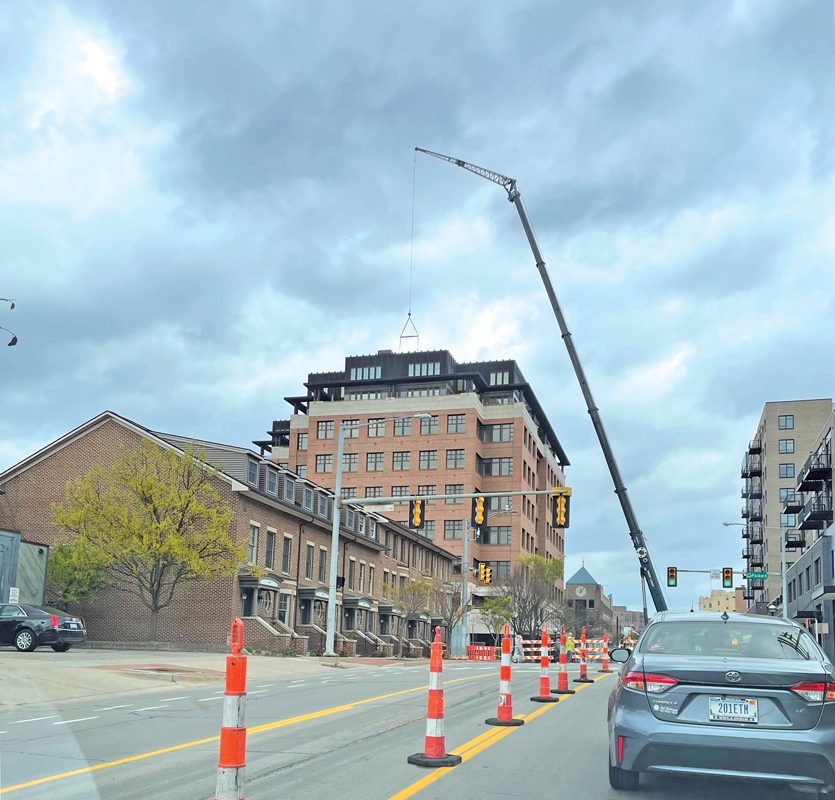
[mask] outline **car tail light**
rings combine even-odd
[[[835,683],[813,682],[801,682],[790,687],[791,690],[807,701],[812,703],[831,702],[835,702]]]
[[[58,619],[56,615],[52,613],[51,618],[51,626],[53,629],[57,629],[59,627],[58,623]]]
[[[622,678],[622,682],[625,687],[637,691],[655,694],[661,693],[678,684],[676,680],[668,676],[649,673],[635,672],[629,672]]]

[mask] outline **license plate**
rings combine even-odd
[[[711,696],[709,700],[709,720],[714,721],[728,721],[754,723],[758,723],[758,703],[757,699]]]
[[[73,622],[69,622],[67,625],[67,627],[71,629],[75,629],[79,627],[77,623]]]

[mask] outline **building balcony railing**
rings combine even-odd
[[[760,454],[752,454],[746,453],[741,466],[741,478],[748,478],[762,475],[762,462]]]
[[[741,512],[741,517],[746,520],[749,519],[750,513],[750,509],[748,505],[747,504],[742,507]]]
[[[760,580],[749,581],[749,588],[753,591],[760,591],[764,590],[764,581]]]
[[[801,492],[794,492],[792,496],[788,497],[784,500],[783,513],[788,514],[797,514],[803,510],[804,502]]]
[[[801,529],[817,529],[826,528],[833,520],[833,513],[832,498],[831,494],[819,493],[808,499],[800,513],[798,527]]]
[[[751,546],[747,546],[742,549],[742,558],[745,560],[749,560],[752,556],[753,552],[753,548]]]
[[[745,590],[742,595],[743,599],[746,600],[753,600],[754,596],[753,591]]]
[[[752,550],[752,554],[749,562],[749,566],[754,567],[762,567],[764,564],[764,553],[762,547],[753,547]]]
[[[762,524],[754,522],[752,522],[747,525],[747,531],[750,544],[762,544],[764,540],[764,533]]]
[[[805,534],[799,531],[790,531],[786,533],[785,544],[785,549],[794,551],[804,549],[807,545]]]
[[[813,453],[806,460],[800,470],[798,476],[798,489],[805,491],[811,491],[819,489],[822,481],[832,482],[832,462],[831,455],[825,453],[821,454]]]
[[[758,499],[762,498],[763,491],[762,490],[762,481],[760,477],[750,478],[748,490],[750,499]]]
[[[748,453],[751,454],[758,454],[762,452],[762,440],[758,439],[753,439],[749,442]]]

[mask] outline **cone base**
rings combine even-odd
[[[551,692],[553,694],[574,694],[576,690],[568,689],[552,689]]]
[[[550,696],[534,696],[529,699],[534,702],[545,703],[555,703],[559,701],[559,698]]]
[[[524,720],[513,718],[509,720],[500,720],[497,718],[490,718],[485,720],[485,724],[496,726],[512,727],[524,725]]]
[[[572,682],[579,683],[592,683],[595,681],[592,679],[588,678],[584,679],[578,678],[579,679],[574,679],[574,681]]]
[[[456,766],[462,762],[462,757],[458,755],[449,754],[439,757],[429,757],[422,753],[417,753],[407,757],[407,763],[417,766],[431,768]]]
[[[597,671],[600,673],[610,673],[614,671],[615,670],[607,669],[601,669]]]

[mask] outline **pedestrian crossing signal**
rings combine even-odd
[[[564,494],[560,494],[553,497],[552,527],[569,528],[570,502],[570,496]]]
[[[677,567],[671,567],[673,566],[667,568],[667,586],[673,588],[677,587]]]
[[[722,584],[723,588],[728,589],[733,588],[733,569],[729,567],[722,568]]]
[[[414,529],[421,529],[425,528],[424,505],[424,500],[414,500],[409,502],[409,528]]]
[[[472,503],[471,524],[475,527],[481,528],[486,522],[488,511],[485,502],[485,498],[482,496],[477,496],[472,499]]]

